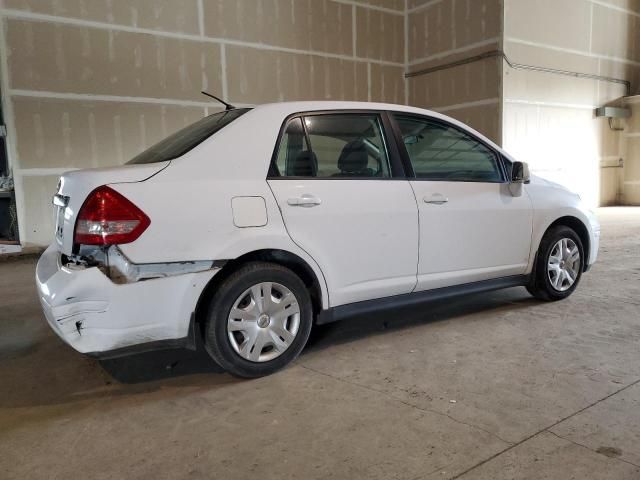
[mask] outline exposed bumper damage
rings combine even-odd
[[[105,258],[92,257],[89,261],[77,259],[71,261],[58,252],[56,245],[51,245],[39,259],[36,270],[36,281],[40,300],[48,322],[53,330],[68,344],[81,353],[93,353],[106,352],[144,343],[185,338],[188,336],[190,319],[202,290],[219,269],[211,262],[185,262],[162,264],[136,265],[131,262],[114,247],[104,252]]]

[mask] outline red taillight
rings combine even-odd
[[[101,186],[91,192],[80,209],[76,221],[74,237],[74,243],[89,245],[108,245],[129,243],[135,241],[146,229],[150,224],[150,220],[145,213],[121,194],[107,186]]]

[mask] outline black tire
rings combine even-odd
[[[564,299],[571,295],[579,283],[584,267],[585,259],[583,245],[579,237],[574,230],[569,227],[560,225],[551,228],[546,232],[541,241],[536,257],[534,268],[529,285],[526,287],[530,294],[541,300],[548,301],[555,301]],[[580,256],[579,264],[576,278],[573,284],[567,289],[563,291],[556,289],[552,284],[547,269],[548,262],[553,249],[557,242],[562,239],[569,239],[573,241],[578,248]]]
[[[244,265],[225,279],[213,296],[208,306],[204,341],[207,351],[216,362],[230,374],[244,378],[253,378],[269,375],[283,368],[297,357],[303,349],[309,337],[313,321],[313,312],[311,299],[307,288],[300,278],[289,269],[277,264],[265,262],[252,262]],[[286,350],[273,359],[261,362],[256,362],[243,358],[232,346],[227,329],[228,318],[236,300],[248,289],[262,282],[274,282],[287,288],[295,296],[300,310],[298,331],[293,340]]]

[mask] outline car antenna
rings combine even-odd
[[[207,96],[216,100],[224,105],[225,105],[225,110],[231,110],[237,108],[232,105],[226,102],[212,94],[209,93],[205,91],[201,91],[201,93]]]

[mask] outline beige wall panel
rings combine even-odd
[[[626,205],[640,205],[640,136],[625,136],[625,149],[624,168],[622,174],[623,178],[622,187],[622,203]],[[632,108],[632,116],[627,123],[627,132],[640,133],[640,103],[632,103],[628,105]]]
[[[504,127],[505,137],[504,148],[517,158],[530,164],[532,172],[550,180],[560,183],[579,193],[588,205],[597,206],[600,199],[600,183],[599,185],[601,132],[599,124],[595,121],[592,110],[516,104],[507,102],[504,107]]]
[[[600,59],[600,74],[606,76],[615,78],[626,79],[631,82],[632,90],[632,95],[636,95],[640,94],[640,65],[636,65],[626,62]],[[601,90],[606,99],[618,93],[617,85],[608,85],[610,87],[603,89],[601,85]],[[609,95],[607,90],[613,90]],[[617,98],[623,95],[618,95]]]
[[[607,119],[601,118],[596,118],[594,115],[593,121],[596,126],[597,132],[597,136],[598,154],[602,157],[621,157],[622,155],[620,144],[621,139],[620,136],[620,132],[614,131],[610,129]]]
[[[366,8],[356,8],[356,49],[358,57],[402,63],[404,62],[404,17],[402,16]]]
[[[371,64],[371,101],[378,102],[383,102],[401,104],[405,104],[405,84],[403,76],[404,71],[402,67],[397,67],[374,64]]]
[[[416,77],[409,78],[409,101],[411,105],[429,108],[440,107],[499,97],[500,72],[498,66],[498,60],[494,59],[485,60]]]
[[[364,62],[360,62],[315,56],[259,50],[246,47],[229,46],[227,50],[229,94],[233,100],[246,103],[260,103],[276,101],[305,100],[355,100],[366,101],[368,96],[367,67]]]
[[[632,117],[626,120],[626,132],[629,133],[640,134],[640,108],[636,108],[633,112]]]
[[[640,0],[600,0],[600,3],[611,5],[615,7],[621,8],[635,12],[640,14]]]
[[[353,51],[352,32],[352,6],[326,0],[269,0],[258,2],[254,0],[220,0],[204,2],[204,13],[205,31],[208,36],[217,37],[303,50],[319,51],[337,54],[352,55]]]
[[[600,168],[600,200],[599,202],[600,206],[619,205],[620,169],[618,168]]]
[[[626,93],[625,87],[616,83],[568,77],[546,73],[516,70],[505,67],[504,82],[505,110],[504,130],[505,146],[522,159],[531,163],[533,171],[578,191],[589,205],[616,203],[620,199],[621,183],[620,168],[600,168],[601,164],[615,166],[617,158],[624,156],[620,135],[610,130],[606,121],[594,118],[592,107],[608,104],[616,104]],[[519,0],[505,0],[505,50],[509,57],[515,62],[631,80],[633,89],[640,92],[640,68],[628,62],[602,59],[594,56],[601,55],[637,60],[640,50],[640,18],[602,4],[638,11],[640,4],[639,0],[606,0],[595,2],[579,0],[540,0],[532,3]],[[577,50],[586,54],[569,53],[507,41],[509,37],[559,48]],[[513,104],[509,99],[550,104],[583,105],[584,109],[561,107]]]
[[[532,102],[541,102],[591,106],[596,106],[598,99],[598,82],[588,79],[580,79],[548,73],[505,68],[504,83],[504,94],[506,99],[520,99]]]
[[[412,9],[423,5],[432,1],[434,0],[407,0],[407,5],[408,9]]]
[[[409,57],[410,61],[416,60],[428,57],[448,51],[454,48],[453,38],[451,30],[451,23],[453,8],[453,2],[449,0],[444,0],[430,5],[410,14],[408,19],[409,29],[408,35],[409,41]]]
[[[624,166],[624,178],[625,182],[629,182],[640,183],[640,137],[627,137],[627,157]]]
[[[640,206],[640,184],[623,184],[622,203],[623,205]]]
[[[505,0],[505,15],[506,19],[505,30],[506,36],[566,48],[588,51],[589,45],[591,13],[590,9],[591,3],[584,0],[536,0],[535,4],[529,1],[517,0]]]
[[[492,38],[498,38],[501,34],[502,5],[500,0],[453,0],[454,6],[454,18],[451,27],[453,37],[456,49],[462,47]]]
[[[196,107],[184,107],[129,103],[72,101],[15,97],[13,101],[17,135],[17,150],[20,168],[83,168],[121,165],[146,148],[171,133],[203,117],[204,109]]]
[[[499,118],[500,120],[499,103],[490,105],[486,105],[468,108],[462,108],[444,112],[443,113],[464,123],[469,125],[473,128],[497,143],[499,142],[500,132]]]
[[[198,21],[197,0],[118,0],[114,1],[96,0],[4,0],[5,8],[24,10],[39,13],[84,20],[102,22],[132,27],[144,28],[164,31],[198,34]]]
[[[595,105],[600,106],[615,103],[615,101],[620,99],[626,95],[627,90],[625,86],[619,84],[607,82],[601,81],[603,82],[598,82],[598,96]]]
[[[24,238],[21,238],[22,244],[26,243],[42,245],[48,245],[54,240],[54,229],[53,208],[50,200],[55,192],[59,176],[55,175],[53,176],[27,176],[21,177],[21,181],[23,196],[23,204],[25,232]]]
[[[598,54],[640,61],[640,17],[606,7],[601,5],[595,4],[593,7],[593,26],[592,51]]]
[[[625,133],[635,133],[640,134],[640,95],[636,97],[638,103],[630,103],[626,106],[632,109],[632,116],[625,121]]]
[[[503,131],[503,146],[510,154],[523,161],[530,162],[529,152],[536,148],[540,141],[540,133],[538,128],[539,118],[539,107],[532,105],[505,103],[504,108]]]
[[[377,7],[381,7],[385,8],[399,11],[404,12],[405,5],[404,4],[404,0],[359,0],[359,3],[361,3]]]
[[[200,90],[204,88],[221,92],[220,67],[220,45],[141,34],[49,23],[17,20],[8,20],[7,41],[9,56],[10,83],[12,88],[61,92],[201,100]]]
[[[410,60],[416,60],[439,54],[456,48],[460,48],[500,36],[501,15],[501,6],[499,0],[443,0],[409,14],[409,50]]]

